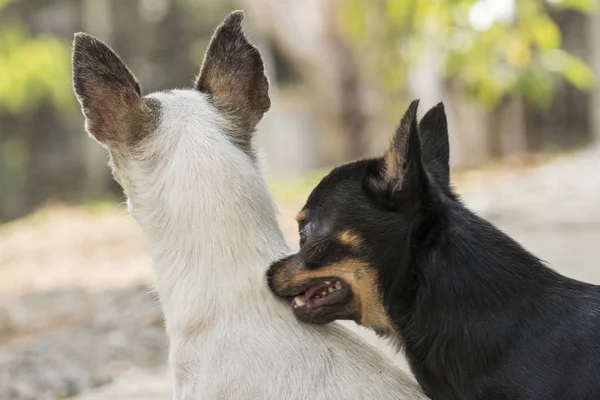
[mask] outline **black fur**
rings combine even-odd
[[[440,102],[425,114],[420,123],[418,129],[420,134],[422,145],[422,153],[423,161],[428,170],[441,187],[449,187],[449,141],[447,133],[448,128],[443,103]]]
[[[335,168],[313,191],[306,204],[306,222],[325,229],[312,229],[307,241],[325,241],[326,237],[350,228],[361,237],[360,256],[376,269],[384,305],[401,339],[412,370],[426,393],[434,400],[600,400],[600,287],[566,278],[547,267],[513,240],[465,207],[449,186],[449,151],[446,117],[441,104],[429,111],[417,127],[415,105],[410,107],[385,158],[358,161]],[[399,166],[394,176],[389,176],[389,155],[394,155]],[[314,261],[305,258],[304,263],[318,269]]]

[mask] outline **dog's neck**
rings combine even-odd
[[[499,348],[508,353],[521,329],[537,320],[546,303],[561,301],[559,287],[577,283],[549,269],[513,240],[457,202],[452,201],[446,213],[421,242],[413,245],[408,276],[418,276],[415,280],[405,279],[406,285],[400,284],[395,291],[395,298],[413,292],[409,307],[396,307],[397,314],[392,316],[403,338],[406,352],[415,375],[428,394],[434,398],[452,393],[460,399],[477,378],[496,366]],[[449,378],[448,370],[457,371],[457,375]]]
[[[277,222],[275,206],[259,169],[249,155],[234,146],[222,130],[222,120],[211,110],[194,103],[195,98],[183,99],[176,105],[163,100],[163,120],[173,121],[159,128],[156,139],[151,145],[170,149],[169,156],[155,161],[152,171],[157,171],[145,185],[136,188],[142,207],[133,206],[133,213],[148,237],[154,261],[158,292],[162,302],[169,332],[173,335],[183,331],[195,330],[215,318],[236,318],[236,313],[247,313],[249,307],[261,308],[263,300],[270,297],[265,281],[264,274],[269,264],[289,251]],[[223,150],[216,154],[210,151],[215,145],[215,141],[219,141]],[[205,113],[186,119],[178,115]],[[217,121],[214,123],[194,123],[189,121]]]

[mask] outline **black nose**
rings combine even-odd
[[[272,263],[266,273],[266,278],[269,288],[273,291],[275,290],[272,286],[272,279],[277,270],[284,264],[290,260],[293,256],[294,255],[291,255],[279,260]]]

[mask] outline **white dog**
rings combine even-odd
[[[269,108],[268,85],[260,55],[244,36],[241,25],[243,12],[231,13],[214,34],[194,89],[159,92],[143,97],[138,82],[116,54],[100,41],[86,34],[75,34],[73,64],[74,87],[84,113],[88,132],[108,149],[115,179],[123,186],[132,213],[150,242],[157,281],[157,290],[163,306],[170,343],[170,360],[175,382],[175,399],[425,399],[415,382],[375,350],[338,325],[312,326],[298,324],[289,306],[272,297],[263,276],[270,263],[290,253],[276,220],[275,208],[258,166],[251,142],[256,125]]]

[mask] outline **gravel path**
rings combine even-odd
[[[167,343],[162,325],[162,314],[146,287],[135,287],[130,289],[93,295],[82,291],[52,292],[26,296],[3,306],[5,332],[0,350],[0,399],[39,400],[51,400],[72,396],[86,389],[106,383],[135,366],[148,368],[162,366],[166,357]],[[12,326],[10,334],[5,329]]]
[[[469,192],[465,199],[470,207],[502,229],[555,269],[566,275],[589,282],[600,283],[600,266],[596,252],[600,243],[600,146],[553,162],[525,172],[516,177],[505,181],[479,187]]]
[[[81,393],[77,400],[170,400],[169,384],[164,367],[166,348],[160,312],[153,297],[147,290],[152,281],[145,245],[131,219],[103,211],[96,214],[78,210],[58,209],[41,218],[0,229],[0,376],[0,400],[55,400]],[[600,269],[594,251],[600,241],[600,147],[565,157],[526,171],[508,169],[487,182],[486,173],[481,174],[479,184],[470,187],[464,198],[470,207],[496,224],[562,273],[584,280],[600,283]],[[283,209],[282,224],[291,241],[295,242],[294,210]],[[360,329],[369,342],[381,344],[372,334]],[[404,365],[404,360],[396,355],[395,360]]]

